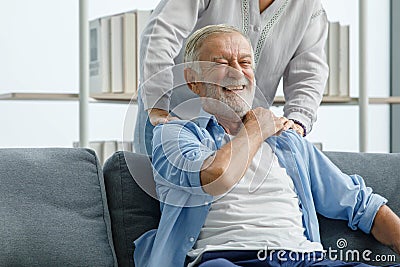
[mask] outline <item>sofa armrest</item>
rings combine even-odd
[[[0,266],[117,266],[117,261],[114,250],[111,234],[111,224],[108,210],[103,177],[101,167],[93,151],[84,149],[54,148],[34,148],[28,149],[19,148],[15,149],[0,149]]]

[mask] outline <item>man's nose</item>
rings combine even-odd
[[[232,62],[234,63],[231,63],[228,69],[228,76],[232,78],[239,79],[241,79],[243,77],[243,73],[242,68],[237,62]]]

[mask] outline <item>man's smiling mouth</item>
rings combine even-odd
[[[229,91],[241,91],[245,89],[247,87],[244,85],[228,85],[230,86],[226,86],[222,87],[224,90]]]

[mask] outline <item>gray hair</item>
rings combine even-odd
[[[185,48],[184,58],[184,62],[194,62],[199,61],[200,56],[199,51],[205,40],[210,36],[214,34],[221,33],[238,33],[242,35],[249,43],[251,48],[251,52],[253,64],[254,69],[254,59],[253,50],[249,38],[243,34],[240,30],[235,27],[223,24],[219,24],[217,25],[212,25],[206,26],[194,32],[187,40]]]

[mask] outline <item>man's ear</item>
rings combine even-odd
[[[184,69],[184,77],[188,86],[194,93],[199,94],[200,92],[199,88],[198,87],[198,82],[196,82],[198,79],[198,73],[194,70],[193,69],[188,67]]]

